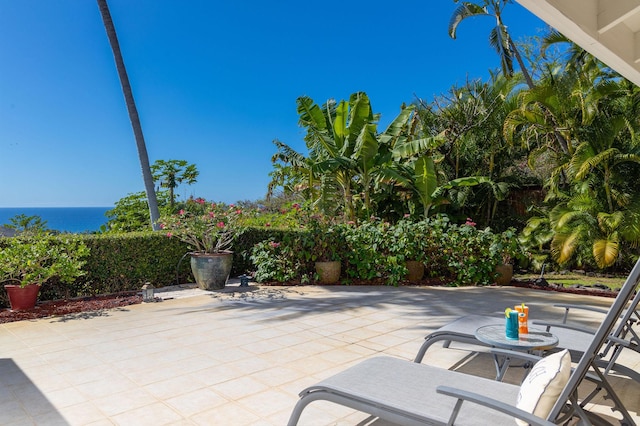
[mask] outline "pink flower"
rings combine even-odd
[[[272,242],[269,243],[269,244],[272,248],[276,248],[280,246],[281,244],[282,243],[277,243],[272,241]]]
[[[229,205],[231,208],[235,207],[235,204],[231,204]]]
[[[236,212],[236,214],[240,214],[243,212],[239,209],[237,209]]]
[[[209,212],[209,217],[212,218],[215,216],[214,212]]]
[[[410,214],[404,214],[403,218],[404,217],[405,218],[409,218],[410,216]]]
[[[353,221],[348,221],[347,224],[350,225],[355,225],[355,222]]]
[[[467,218],[465,224],[466,225],[474,227],[476,226],[476,224],[471,218]]]
[[[166,225],[162,223],[160,225],[160,229],[165,229]]]
[[[171,238],[173,235],[171,232],[168,232],[167,235],[167,237]]]
[[[203,205],[205,204],[205,200],[202,198],[197,198],[195,201],[200,204]]]
[[[215,225],[219,228],[224,228],[225,226],[224,222],[219,222]]]
[[[181,209],[180,211],[179,209],[179,215],[183,215],[185,214],[185,210]]]
[[[298,209],[300,208],[300,205],[298,203],[294,203],[292,206],[293,208]]]

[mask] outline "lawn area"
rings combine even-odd
[[[614,290],[619,289],[625,281],[626,276],[613,277],[609,276],[593,276],[585,274],[573,273],[545,273],[543,278],[551,284],[560,285],[567,287],[578,285],[592,286],[598,284],[603,284]],[[531,280],[539,278],[541,274],[514,274],[514,279],[525,280]]]

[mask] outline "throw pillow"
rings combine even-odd
[[[569,351],[565,350],[548,356],[537,362],[531,370],[521,385],[517,402],[517,407],[544,419],[548,416],[569,379],[571,371],[571,357]],[[522,426],[526,426],[528,423],[517,418],[515,422]]]

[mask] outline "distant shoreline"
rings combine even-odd
[[[0,207],[0,225],[10,224],[10,219],[18,215],[23,214],[27,216],[39,216],[46,224],[47,228],[55,231],[77,233],[89,233],[99,231],[102,225],[106,225],[108,219],[104,214],[109,210],[113,210],[113,206],[107,207]]]

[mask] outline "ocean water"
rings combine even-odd
[[[102,225],[107,223],[108,219],[105,215],[106,211],[113,209],[113,207],[49,207],[45,208],[39,207],[21,207],[19,208],[0,208],[0,226],[11,223],[9,219],[17,215],[23,214],[27,216],[39,216],[45,222],[48,229],[64,232],[79,233],[95,232],[99,230]]]

